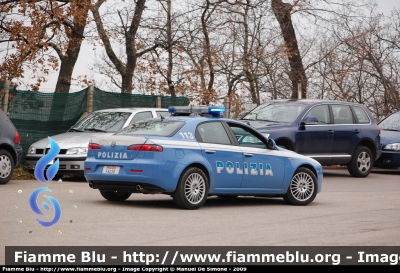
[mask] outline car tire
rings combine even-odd
[[[11,155],[8,151],[4,150],[0,150],[0,184],[7,184],[12,178],[14,171],[15,166],[14,165],[14,161]]]
[[[107,200],[110,201],[115,201],[120,202],[124,201],[130,197],[131,195],[131,193],[130,192],[120,191],[108,191],[100,190],[101,195]]]
[[[286,203],[293,205],[302,206],[310,204],[315,198],[318,190],[317,182],[317,178],[313,172],[309,168],[301,167],[296,170],[290,182],[288,189],[286,193],[283,197]]]
[[[372,170],[373,166],[373,156],[371,151],[368,147],[360,146],[356,148],[354,153],[353,153],[351,161],[347,164],[347,167],[350,174],[354,177],[365,177],[369,175]]]
[[[202,170],[196,167],[190,167],[182,174],[180,178],[176,189],[174,193],[172,194],[173,200],[177,207],[182,209],[193,210],[198,209],[204,205],[208,196],[209,186],[208,178]]]

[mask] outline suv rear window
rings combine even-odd
[[[358,123],[363,124],[367,124],[371,123],[371,122],[367,114],[363,108],[358,106],[353,106],[353,109],[358,120]]]

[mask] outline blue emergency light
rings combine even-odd
[[[210,115],[213,117],[221,117],[226,111],[225,107],[221,106],[169,106],[168,110],[171,114],[172,115],[192,115],[190,114],[197,115]]]

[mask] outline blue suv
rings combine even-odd
[[[305,99],[291,100],[273,100],[267,103],[260,105],[245,115],[240,119],[276,141],[279,146],[313,158],[323,165],[346,165],[350,174],[354,177],[367,177],[373,168],[373,162],[381,156],[380,135],[380,130],[370,111],[362,104],[331,100],[315,100]]]

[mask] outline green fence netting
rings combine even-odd
[[[93,93],[94,97],[93,108],[94,111],[103,109],[125,107],[156,107],[156,101],[158,97],[162,98],[161,99],[161,108],[167,108],[172,105],[175,106],[187,106],[190,102],[188,98],[184,97],[156,96],[150,95],[125,94],[110,92],[103,91],[95,87]]]
[[[87,110],[87,99],[89,87],[77,92],[64,94],[58,93],[48,93],[10,89],[8,112],[9,117],[21,135],[21,143],[24,150],[23,155],[22,162],[25,162],[26,154],[30,145],[38,140],[67,131]],[[172,105],[181,106],[189,105],[190,101],[185,97],[153,96],[149,95],[126,94],[103,91],[94,87],[93,96],[93,111],[110,108],[131,107],[156,107],[157,97],[161,97],[161,108],[167,108]]]

